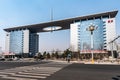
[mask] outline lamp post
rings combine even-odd
[[[92,64],[94,64],[94,60],[93,49],[93,31],[98,28],[93,25],[90,25],[86,30],[91,32],[91,50],[92,60]]]

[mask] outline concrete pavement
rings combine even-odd
[[[94,61],[94,64],[98,64],[111,65],[120,65],[120,62],[116,61],[112,62],[110,61],[106,61],[100,60],[102,61]],[[74,61],[70,61],[70,63],[74,63],[87,64],[91,64],[93,63],[89,60],[85,61],[87,60],[82,61],[78,60]],[[67,61],[61,60],[49,60],[47,61],[55,62],[68,63]]]

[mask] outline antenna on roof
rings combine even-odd
[[[53,8],[51,8],[51,23],[53,20]],[[55,27],[53,26],[51,26],[51,31],[52,33],[55,29]]]
[[[53,21],[53,9],[51,7],[51,21]]]
[[[53,9],[51,7],[51,23],[53,20]],[[53,26],[51,26],[51,32],[53,32]]]

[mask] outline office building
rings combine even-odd
[[[110,51],[111,49],[111,45],[108,43],[116,37],[115,24],[115,18],[112,17],[112,18],[109,16],[98,16],[100,17],[95,18],[97,17],[93,17],[89,19],[90,18],[87,18],[83,20],[77,21],[79,22],[72,23],[70,27],[71,43],[71,47],[72,51],[77,52],[79,49],[81,52],[82,53],[90,53],[91,47],[91,36],[90,31],[85,30],[91,25],[95,26],[97,29],[93,31],[93,46],[94,48],[92,49],[98,52],[101,51],[99,52],[106,50]],[[116,50],[116,49],[115,45],[113,48],[115,48],[112,50]]]
[[[116,21],[115,18],[118,12],[119,11],[109,11],[111,12],[107,12],[95,14],[84,16],[67,19],[54,21],[47,22],[38,24],[28,25],[26,26],[16,27],[4,29],[7,33],[6,38],[6,50],[9,52],[13,52],[16,54],[26,54],[34,56],[37,51],[38,53],[38,45],[39,41],[38,39],[39,37],[37,33],[41,32],[52,31],[61,30],[70,29],[70,50],[73,52],[80,52],[80,54],[92,53],[91,52],[91,36],[90,31],[85,30],[90,26],[92,25],[92,26],[96,27],[96,30],[93,31],[93,47],[92,51],[94,51],[94,53],[106,53],[111,50],[111,44],[108,43],[116,37],[116,33],[115,29],[116,25]],[[115,45],[113,43],[113,49],[115,52],[116,48]]]
[[[30,56],[34,56],[36,52],[37,54],[38,50],[38,44],[39,38],[37,33],[32,33],[27,29],[23,29],[25,30],[13,30],[9,32],[6,33],[6,51],[9,52],[15,53],[16,55],[21,56],[27,57]]]

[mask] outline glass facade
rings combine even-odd
[[[37,33],[31,33],[30,35],[30,39],[28,40],[30,40],[29,44],[29,48],[30,56],[34,56],[38,51],[38,49],[39,37]]]
[[[31,56],[34,56],[36,52],[37,54],[38,50],[38,47],[39,37],[37,33],[28,33],[29,38],[27,39],[29,39],[27,43],[25,37],[26,37],[28,36],[25,36],[24,31],[25,30],[17,30],[15,31],[11,31],[10,34],[10,47],[9,48],[10,52],[12,52],[16,54],[17,55],[21,55],[24,53],[23,49],[24,50],[23,48],[27,48],[24,46],[30,45],[28,46],[29,48],[28,54]],[[30,44],[25,44],[28,43]],[[26,52],[25,54],[27,54]]]
[[[91,20],[81,21],[79,26],[78,27],[78,48],[82,51],[87,50],[91,50],[91,35],[90,31],[85,30],[91,25],[95,25],[93,26],[97,27],[97,29],[93,31],[93,48],[94,46],[93,50],[103,50],[104,48],[104,39],[103,34],[104,36],[103,31],[103,22],[104,24],[103,20],[99,19],[93,19],[95,20]]]
[[[16,54],[20,54],[23,53],[23,31],[11,31],[10,34],[10,52],[12,52]]]

